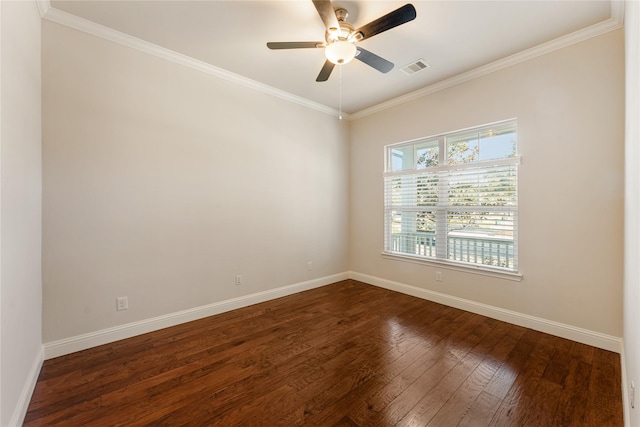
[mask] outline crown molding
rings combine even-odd
[[[208,74],[231,82],[339,118],[340,112],[335,109],[242,76],[193,58],[162,47],[52,7],[49,0],[35,0],[42,18],[119,44]],[[611,0],[611,18],[596,24],[534,47],[441,81],[404,95],[351,114],[341,114],[346,121],[355,120],[414,100],[532,59],[581,42],[617,29],[622,28],[624,20],[624,0]]]
[[[619,23],[620,27],[622,27],[624,23],[624,10],[625,0],[611,0],[611,19]]]
[[[51,8],[50,0],[35,0],[39,12],[41,17],[44,18],[46,14]]]
[[[340,112],[335,109],[259,82],[239,75],[191,57],[157,45],[66,12],[52,7],[49,0],[37,0],[38,8],[43,19],[75,29],[83,32],[175,63],[225,80],[305,107],[336,117],[340,117]],[[349,119],[349,115],[342,113],[344,119]]]
[[[611,1],[611,18],[593,25],[509,56],[422,88],[404,95],[351,114],[349,119],[354,120],[394,107],[454,86],[512,66],[598,36],[614,30],[622,28],[624,15],[624,1],[615,1]]]

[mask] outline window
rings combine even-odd
[[[384,180],[385,227],[384,252],[388,254],[507,272],[517,272],[517,180],[519,160],[517,156],[516,121],[511,120],[471,129],[387,146]]]

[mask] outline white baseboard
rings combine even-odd
[[[210,304],[153,318],[101,330],[44,344],[44,358],[48,359],[172,326],[266,301],[334,283],[348,278],[446,305],[557,336],[618,353],[622,353],[622,338],[609,335],[505,309],[425,289],[355,272],[346,272],[337,274]]]
[[[442,304],[510,323],[571,340],[618,353],[622,353],[622,338],[613,336],[525,314],[433,291],[380,278],[350,271],[349,277],[355,280]]]
[[[26,415],[30,401],[38,379],[44,360],[44,348],[41,346],[33,362],[27,378],[24,385],[13,413],[8,425],[11,426],[22,426]]]
[[[45,360],[120,340],[214,315],[304,291],[334,283],[349,278],[349,272],[337,274],[286,286],[214,303],[153,318],[143,320],[72,337],[43,344]]]

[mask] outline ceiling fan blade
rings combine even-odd
[[[410,21],[416,18],[416,12],[415,7],[411,4],[407,4],[357,29],[352,33],[355,40],[363,40],[378,34]]]
[[[323,42],[268,42],[266,46],[270,49],[288,49],[309,48],[321,48],[326,46]]]
[[[331,74],[335,66],[336,65],[328,60],[326,60],[319,74],[316,79],[316,82],[322,82],[327,81]]]
[[[313,0],[313,3],[321,18],[327,30],[332,33],[339,31],[339,23],[332,5],[330,0]]]
[[[383,73],[389,72],[394,66],[394,64],[387,60],[364,49],[358,46],[357,49],[358,53],[355,58],[377,70]]]

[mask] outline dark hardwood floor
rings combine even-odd
[[[620,358],[618,354],[350,280],[46,361],[41,373],[26,416],[25,426],[208,426],[528,426],[622,426]]]

